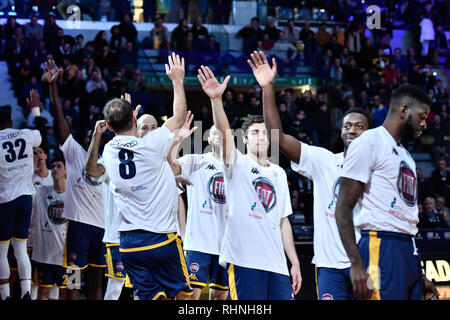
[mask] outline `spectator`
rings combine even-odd
[[[356,89],[360,83],[361,81],[362,73],[360,69],[357,65],[356,59],[353,56],[350,60],[350,61],[349,65],[345,65],[343,66],[344,76],[344,81],[348,83],[352,89],[354,94],[356,95]]]
[[[445,160],[442,159],[438,161],[437,167],[433,171],[431,175],[431,181],[433,189],[433,195],[440,195],[444,196],[447,203],[450,202],[450,172],[447,168],[447,164]]]
[[[97,20],[104,21],[114,21],[115,19],[116,12],[114,8],[114,7],[111,6],[111,1],[109,0],[100,0],[98,4],[97,19]]]
[[[88,94],[91,93],[96,90],[100,90],[105,92],[107,91],[107,87],[106,83],[102,80],[100,71],[97,68],[92,71],[89,81],[87,81],[85,89]]]
[[[384,105],[382,102],[380,95],[376,94],[374,97],[374,106],[372,110],[372,128],[375,128],[382,125],[387,115],[389,107]]]
[[[203,18],[200,16],[198,16],[195,20],[191,28],[191,30],[193,34],[193,38],[196,39],[205,39],[207,38],[209,34],[207,28],[202,25],[203,21]]]
[[[38,23],[38,19],[37,14],[33,13],[30,18],[30,22],[25,25],[25,37],[30,43],[30,47],[34,49],[35,48],[36,48],[38,43],[43,37],[43,26]]]
[[[305,219],[305,214],[303,213],[304,207],[304,203],[301,203],[299,197],[291,197],[292,213],[289,217],[291,224],[298,225],[305,225],[306,220]],[[301,205],[302,204],[303,208],[302,210]]]
[[[181,19],[179,22],[178,26],[172,31],[171,38],[171,48],[172,50],[181,51],[186,51],[187,47],[186,40],[187,42],[187,37],[189,30],[188,24],[186,19]]]
[[[294,137],[301,141],[310,145],[314,144],[313,138],[314,136],[314,131],[313,122],[307,117],[306,113],[303,109],[299,109],[295,118],[293,122],[290,118],[284,120],[286,121],[290,121],[290,125],[286,127],[291,129],[288,130],[292,135]],[[282,106],[286,108],[284,104],[280,104],[280,111],[282,110]],[[288,117],[287,113],[285,117]]]
[[[121,50],[119,58],[119,66],[121,67],[125,67],[133,69],[136,68],[137,64],[137,60],[138,54],[136,49],[135,51],[134,45],[132,41],[127,41],[126,46],[126,48]]]
[[[128,42],[132,42],[134,46],[135,42],[136,44],[137,31],[132,21],[129,13],[124,13],[122,17],[121,22],[118,27],[120,32],[120,36],[124,37],[127,41]]]
[[[438,214],[435,207],[435,199],[431,197],[425,198],[424,208],[424,212],[419,215],[419,220],[418,229],[425,229],[446,228],[448,224],[444,221],[443,217]]]
[[[439,114],[435,114],[433,117],[431,122],[428,127],[426,132],[433,137],[434,137],[434,141],[432,149],[432,157],[435,162],[438,159],[444,158],[448,156],[449,147],[448,138],[446,137],[450,136],[450,130],[448,126],[443,124],[441,120],[441,116]]]
[[[316,43],[314,35],[314,31],[311,30],[309,21],[306,21],[305,24],[299,34],[299,38],[302,42],[304,47],[303,49],[304,57],[304,61],[305,65],[309,65],[314,66],[316,65]]]
[[[333,56],[338,57],[343,53],[343,48],[338,42],[336,34],[331,36],[331,40],[330,43],[325,47],[331,49],[333,53]],[[347,48],[346,51],[346,52],[344,57],[348,59],[350,57],[350,53]],[[346,63],[348,62],[340,60],[344,64],[348,64]]]
[[[351,54],[352,54],[358,57],[362,50],[363,40],[362,32],[357,23],[349,23],[349,24],[346,31],[347,35],[346,37],[347,41],[347,46]]]
[[[418,203],[423,203],[426,197],[428,197],[432,195],[432,187],[430,182],[430,178],[426,178],[423,173],[422,169],[418,167],[416,167],[417,185],[417,199]]]
[[[73,59],[71,51],[71,47],[70,43],[61,43],[61,44],[58,49],[55,53],[54,55],[56,64],[58,65],[62,65],[63,63],[63,59],[73,60],[71,59]]]
[[[341,29],[340,25],[336,25],[333,27],[333,31],[332,35],[335,35],[337,40],[337,43],[342,47],[346,46],[345,45],[345,35],[341,30]]]
[[[277,70],[280,76],[284,76],[284,68],[289,67],[289,76],[291,77],[295,76],[296,70],[298,65],[297,56],[297,48],[292,43],[287,40],[283,31],[279,35],[279,39],[275,42],[273,50],[273,54],[276,58],[278,67]]]
[[[450,210],[445,205],[445,198],[442,196],[438,196],[437,195],[435,204],[436,212],[437,214],[442,217],[445,222],[446,222],[449,227],[450,225],[450,220],[449,218],[450,214]]]
[[[156,16],[155,19],[154,23],[154,27],[150,32],[150,36],[153,40],[154,43],[153,48],[157,50],[160,49],[168,49],[169,37],[169,33],[167,27],[163,25],[163,20],[161,16]]]
[[[332,134],[333,130],[333,126],[331,120],[331,114],[329,109],[327,103],[323,102],[319,104],[319,109],[315,115],[315,127],[317,132],[318,138],[318,145],[325,148],[330,148],[330,138]]]
[[[282,103],[279,104],[278,109],[280,117],[280,120],[283,128],[287,128],[285,130],[290,133],[291,132],[290,129],[289,129],[292,123],[292,120],[288,114],[286,104],[282,102]]]
[[[36,90],[39,95],[43,97],[42,86],[41,82],[38,82],[37,77],[34,75],[32,75],[29,82],[25,83],[24,87],[23,88],[23,92],[22,96],[24,97],[28,97],[30,95],[30,91],[32,90]]]
[[[114,54],[119,54],[122,48],[124,48],[126,43],[126,38],[121,34],[119,26],[115,25],[117,26],[112,26],[110,31],[111,33],[111,37],[109,41],[109,45],[111,50]]]
[[[96,65],[102,70],[110,70],[110,71],[114,69],[118,66],[118,61],[117,56],[112,53],[109,47],[110,46],[104,46],[101,51],[100,51],[96,57]]]
[[[389,85],[397,86],[399,84],[401,75],[400,70],[397,69],[396,64],[395,62],[391,62],[389,65],[389,69],[385,70],[383,74],[386,80],[386,83]]]
[[[283,28],[284,36],[285,34],[285,39],[294,45],[296,45],[298,40],[299,40],[299,32],[295,25],[295,21],[291,19],[289,19],[286,26]]]
[[[390,62],[389,59],[388,49],[378,49],[377,57],[373,59],[372,64],[377,70],[379,76],[380,75],[381,76],[383,74]]]
[[[266,20],[266,26],[265,24],[264,34],[267,34],[269,38],[270,41],[272,41],[272,43],[278,40],[280,31],[275,25],[275,23],[273,17],[268,16]]]
[[[267,52],[271,51],[274,47],[274,43],[272,39],[271,39],[269,34],[268,33],[264,33],[263,39],[261,42],[261,49],[266,52]],[[278,33],[277,38],[278,40],[279,34],[279,33]]]
[[[128,84],[128,92],[146,92],[148,89],[148,85],[147,85],[145,77],[141,74],[141,70],[135,68],[134,72],[133,77]]]
[[[325,23],[322,23],[319,28],[318,32],[315,35],[315,39],[317,43],[320,47],[325,47],[331,40],[331,36],[329,32],[327,31],[327,27]]]
[[[259,20],[257,17],[253,17],[248,25],[239,30],[236,36],[243,39],[243,43],[242,52],[245,54],[249,54],[253,52],[257,47],[258,42],[262,40],[264,32],[259,26]]]
[[[343,69],[341,65],[341,61],[339,58],[335,58],[334,61],[334,62],[330,69],[330,78],[333,79],[340,81],[344,80],[343,79]]]
[[[401,48],[398,48],[398,47],[394,49],[394,54],[392,58],[392,62],[395,63],[396,67],[402,74],[407,73],[408,69],[408,62],[406,58],[402,53]]]
[[[49,15],[45,22],[43,29],[43,37],[47,50],[51,52],[55,52],[55,51],[59,45],[60,44],[56,42],[59,27],[57,26],[56,21],[54,14],[49,14]]]
[[[430,59],[434,43],[435,39],[435,33],[432,20],[424,15],[420,23],[421,32],[420,35],[420,42],[422,45],[421,56],[428,61],[430,61]]]

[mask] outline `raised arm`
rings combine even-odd
[[[223,147],[221,150],[223,160],[226,166],[228,166],[231,154],[235,146],[234,143],[234,138],[231,132],[229,122],[223,107],[222,96],[230,79],[228,75],[224,80],[222,84],[218,82],[210,68],[202,65],[198,72],[198,78],[202,86],[203,91],[207,94],[211,101],[213,114],[213,121],[215,126],[222,135],[223,141]]]
[[[56,119],[57,125],[57,134],[60,145],[61,144],[62,146],[70,134],[70,129],[64,115],[58,92],[57,81],[59,76],[63,70],[61,67],[57,72],[56,67],[54,60],[50,60],[46,62],[46,69],[44,69],[46,79],[49,84],[50,90],[51,106],[51,110],[53,115]]]
[[[351,263],[351,272],[350,272],[354,295],[359,299],[364,300],[370,298],[373,290],[368,287],[368,282],[369,276],[367,273],[356,242],[354,225],[353,220],[353,210],[358,200],[363,194],[365,184],[359,181],[343,177],[342,176],[340,184],[336,207],[336,221],[342,242]]]
[[[165,64],[166,74],[172,81],[174,93],[173,112],[173,116],[168,119],[164,124],[172,133],[183,125],[185,118],[187,110],[187,106],[184,88],[185,65],[184,58],[180,58],[178,54],[172,53],[172,55],[168,57],[168,64]]]
[[[34,115],[34,123],[37,130],[39,130],[42,139],[41,144],[41,145],[46,146],[47,144],[47,139],[46,122],[45,118],[41,117],[40,114],[40,98],[39,94],[36,90],[32,89],[30,92],[30,96],[26,98],[26,101],[27,105],[31,111]]]
[[[270,67],[269,63],[263,52],[254,51],[251,55],[251,60],[246,60],[251,68],[256,79],[262,88],[263,96],[263,110],[264,118],[272,145],[273,144],[278,144],[281,150],[286,156],[290,160],[296,163],[299,163],[301,149],[301,145],[300,141],[291,136],[284,133],[275,100],[274,82],[277,74],[277,66],[275,58],[272,59],[272,67]],[[279,134],[276,134],[271,130],[277,130]]]
[[[102,134],[106,131],[107,127],[105,120],[101,120],[96,122],[94,131],[87,153],[87,158],[85,166],[85,170],[88,175],[94,178],[97,178],[104,174],[105,170],[104,166],[98,163],[99,155],[99,151],[102,138]]]

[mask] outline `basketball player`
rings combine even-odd
[[[438,294],[431,282],[426,279],[422,273],[419,254],[414,241],[414,235],[418,232],[417,182],[415,162],[409,153],[401,144],[401,140],[412,141],[426,129],[426,121],[430,108],[431,102],[426,93],[416,86],[404,85],[392,92],[388,114],[382,126],[366,131],[350,145],[345,159],[336,209],[336,220],[341,239],[351,263],[350,273],[354,294],[358,299],[391,300],[414,300],[421,299],[424,293],[425,298],[437,298]],[[353,210],[360,196],[362,199],[362,208],[353,221]],[[361,230],[361,239],[356,245],[354,227]]]
[[[41,142],[41,136],[38,130],[21,129],[23,130],[12,129],[11,106],[2,106],[0,110],[0,223],[0,296],[2,300],[10,297],[9,279],[10,271],[7,255],[10,243],[12,243],[16,260],[20,282],[22,299],[30,299],[31,281],[31,265],[27,250],[27,244],[32,206],[32,196],[35,192],[32,179],[34,170],[33,161],[33,147],[38,147]],[[40,108],[33,108],[33,113],[38,116]]]
[[[250,116],[243,125],[244,134],[243,138],[248,150],[245,155],[236,149],[227,118],[223,108],[222,95],[230,78],[228,75],[221,85],[208,67],[200,66],[198,77],[204,91],[211,100],[214,124],[223,137],[222,156],[226,196],[229,213],[219,258],[220,265],[226,265],[229,278],[229,288],[231,299],[258,300],[291,300],[301,287],[301,280],[300,266],[294,244],[292,232],[288,217],[292,212],[286,174],[283,169],[267,159],[269,143],[263,116]],[[292,264],[290,271],[292,283],[290,278],[285,253]]]
[[[63,263],[64,249],[66,234],[66,221],[63,216],[64,206],[64,197],[66,186],[66,173],[64,159],[58,158],[53,158],[51,165],[52,170],[53,186],[38,185],[36,189],[34,219],[35,222],[34,245],[31,259],[36,263],[34,282],[38,284],[38,300],[59,300],[59,288],[66,288],[65,277],[67,277],[65,268],[62,267]]]
[[[123,99],[113,99],[106,104],[103,111],[108,128],[117,135],[105,146],[103,154],[103,164],[110,180],[110,185],[115,192],[117,206],[122,218],[119,225],[120,237],[120,245],[119,252],[136,294],[139,300],[185,298],[192,295],[180,238],[177,234],[176,218],[178,203],[174,176],[166,159],[173,140],[173,132],[182,126],[186,116],[186,102],[183,83],[185,71],[184,60],[174,53],[168,59],[169,63],[166,67],[166,73],[172,81],[174,92],[174,114],[166,121],[162,127],[154,130],[142,138],[137,137],[136,119],[131,104]]]
[[[347,300],[352,299],[352,289],[350,277],[350,262],[340,239],[335,218],[336,199],[342,172],[342,166],[349,144],[370,127],[370,115],[364,110],[360,108],[351,108],[344,114],[341,135],[344,145],[344,152],[335,154],[324,148],[311,146],[296,139],[284,133],[276,106],[274,86],[277,70],[276,60],[272,59],[273,66],[271,68],[263,52],[255,51],[248,62],[255,76],[263,91],[263,104],[265,120],[269,130],[278,130],[278,135],[272,135],[272,143],[278,142],[281,150],[291,162],[292,169],[313,181],[314,185],[314,255],[313,262],[316,266],[318,299],[337,300]]]
[[[52,113],[57,120],[57,137],[65,159],[67,175],[67,183],[64,216],[68,221],[63,266],[71,270],[82,270],[85,276],[87,300],[102,300],[102,282],[105,264],[105,256],[106,250],[102,240],[104,233],[103,192],[101,183],[92,180],[90,176],[85,173],[84,166],[87,154],[86,150],[90,141],[89,132],[84,141],[84,147],[77,142],[72,135],[64,116],[58,92],[57,81],[60,71],[56,71],[55,61],[47,61],[45,78],[49,81]],[[79,289],[74,288],[68,290],[68,299],[73,300],[79,300]]]
[[[205,154],[188,154],[172,162],[169,152],[169,162],[175,175],[181,175],[193,183],[187,186],[188,207],[186,229],[183,247],[185,251],[186,261],[190,274],[191,284],[194,290],[193,299],[199,300],[202,288],[206,287],[209,279],[209,294],[210,300],[226,300],[228,296],[228,278],[226,269],[219,265],[219,254],[226,222],[226,207],[225,190],[222,166],[220,158],[220,133],[213,125],[209,131],[208,143],[212,146],[212,151]],[[173,146],[177,150],[182,141]],[[189,134],[193,132],[194,128]]]

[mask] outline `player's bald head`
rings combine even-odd
[[[147,133],[157,128],[158,128],[158,123],[155,117],[151,115],[147,114],[143,114],[137,121],[137,126],[138,136],[141,137],[145,136]]]

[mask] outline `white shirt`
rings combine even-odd
[[[360,181],[366,184],[362,200],[362,207],[360,213],[355,219],[355,227],[364,230],[388,231],[414,235],[418,232],[417,225],[418,219],[416,166],[414,161],[407,150],[402,146],[397,144],[391,135],[384,127],[380,126],[374,129],[368,130],[350,144],[344,163],[344,170],[342,176]]]
[[[282,168],[272,163],[267,167],[263,167],[251,159],[248,155],[244,155],[234,148],[229,167],[222,164],[225,174],[226,196],[229,214],[218,262],[223,266],[227,263],[233,264],[243,267],[261,270],[288,275],[287,263],[283,245],[280,224],[282,218],[290,215],[292,211],[286,174]]]
[[[36,209],[34,218],[35,220],[34,245],[32,255],[32,260],[42,263],[57,265],[62,266],[64,253],[64,248],[66,236],[66,228],[67,224],[63,214],[65,208],[64,203],[64,194],[57,193],[52,186],[38,186],[36,196]]]
[[[167,127],[163,126],[150,132],[142,138],[131,136],[117,135],[105,146],[103,154],[104,165],[110,180],[110,186],[114,193],[116,204],[122,218],[119,227],[119,231],[125,231],[141,229],[156,233],[168,233],[177,231],[177,220],[178,196],[175,178],[167,161],[166,156],[173,142],[173,135]]]
[[[120,234],[118,230],[121,221],[121,217],[114,200],[114,195],[110,187],[109,183],[109,179],[102,183],[103,189],[104,214],[105,218],[105,231],[103,241],[105,243],[120,243]]]
[[[335,154],[324,148],[309,145],[301,143],[300,163],[291,162],[291,166],[293,170],[313,181],[314,185],[314,208],[313,212],[314,216],[314,237],[313,241],[314,251],[314,257],[312,262],[318,267],[323,267],[341,269],[350,267],[350,262],[340,237],[336,222],[335,213],[336,204],[344,158],[343,152]],[[354,210],[354,214],[357,214],[357,210]]]
[[[65,196],[65,201],[66,207],[64,211],[64,217],[69,220],[75,221],[95,226],[100,228],[104,228],[103,197],[103,192],[101,182],[96,182],[87,177],[84,167],[87,157],[87,153],[79,143],[70,134],[65,142],[60,148],[64,155],[66,166],[67,180]]]
[[[225,186],[221,161],[214,157],[211,152],[206,154],[192,154],[183,156],[177,160],[182,169],[182,175],[194,184],[192,186],[188,185],[187,190],[188,207],[187,214],[186,228],[183,246],[184,250],[192,250],[217,255],[219,254],[226,223],[226,217],[227,211],[225,193]]]
[[[33,147],[38,147],[41,142],[41,137],[38,130],[21,129],[21,130],[9,128],[0,131],[0,203],[7,203],[23,195],[31,195],[35,194],[35,190],[32,178],[34,173],[33,152]]]

